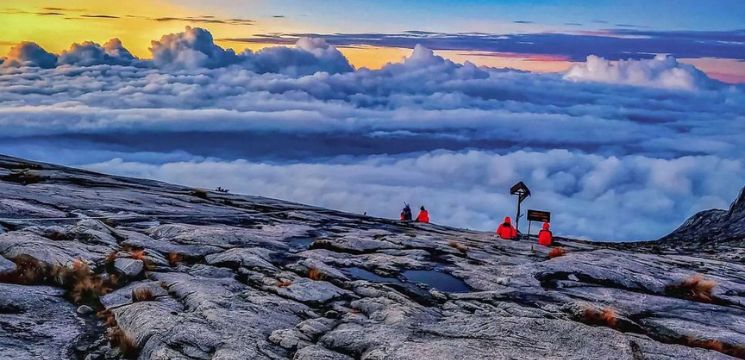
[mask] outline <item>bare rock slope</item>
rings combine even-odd
[[[715,241],[706,241],[695,220],[662,242],[614,245],[560,239],[554,248],[541,247],[530,241],[501,241],[486,233],[428,225],[406,224],[262,198],[205,191],[149,181],[114,177],[0,156],[0,358],[5,359],[515,359],[721,359],[745,357],[745,265],[742,235],[723,225]],[[706,224],[724,219],[742,223],[742,211],[735,204],[729,213],[714,212]]]

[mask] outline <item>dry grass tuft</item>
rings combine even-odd
[[[616,328],[618,325],[618,319],[615,310],[609,307],[606,307],[602,309],[598,309],[591,307],[586,307],[583,312],[583,322],[587,324],[594,325],[606,326],[612,328]]]
[[[108,254],[105,259],[105,264],[108,266],[112,266],[116,259],[117,259],[118,255],[119,252],[115,250]]]
[[[285,279],[279,279],[276,286],[281,288],[285,288],[291,286],[293,282],[291,280]]]
[[[697,347],[720,352],[725,352],[725,345],[721,341],[710,339],[698,339],[688,336],[684,337],[682,342],[687,346],[692,347]]]
[[[24,185],[39,183],[45,181],[47,178],[34,171],[23,169],[25,170],[11,172],[10,174],[0,177],[0,179],[8,182],[12,182]]]
[[[312,280],[317,281],[322,280],[325,276],[319,269],[312,267],[308,269],[308,277]]]
[[[137,358],[139,351],[133,339],[126,334],[120,327],[114,327],[109,329],[108,333],[110,342],[112,346],[117,347],[124,358],[131,359]]]
[[[566,250],[563,248],[559,247],[555,247],[551,249],[548,255],[549,259],[554,259],[552,258],[560,257],[566,255]]]
[[[145,258],[145,251],[142,249],[134,249],[129,252],[132,259],[140,260],[144,260]]]
[[[113,289],[99,276],[87,276],[82,278],[76,279],[76,280],[68,291],[68,296],[72,299],[75,304],[84,304],[96,306],[99,304],[99,298],[108,293]]]
[[[168,255],[168,261],[170,266],[172,267],[176,267],[179,263],[183,261],[183,255],[180,254],[175,252],[170,252]]]
[[[465,245],[459,242],[455,241],[451,241],[447,244],[451,247],[454,248],[464,255],[466,255],[468,251],[468,247]]]
[[[39,284],[46,281],[48,276],[49,270],[45,264],[32,257],[26,255],[22,255],[11,259],[16,265],[16,270],[12,272],[0,275],[0,282],[13,283],[25,285]]]
[[[681,282],[669,285],[666,288],[666,292],[670,295],[702,302],[710,303],[713,299],[712,291],[717,285],[715,281],[704,279],[702,275],[696,274],[685,279]]]
[[[110,328],[113,327],[117,326],[117,322],[113,312],[107,309],[96,312],[96,316],[104,323],[105,326]]]
[[[208,199],[208,194],[206,190],[200,189],[193,189],[190,193],[192,196],[203,199]]]
[[[155,296],[150,288],[146,287],[139,287],[141,288],[137,288],[132,291],[132,298],[133,302],[151,301],[155,301]]]

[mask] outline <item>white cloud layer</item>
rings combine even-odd
[[[695,211],[725,204],[742,187],[745,140],[745,97],[742,87],[722,85],[671,58],[610,63],[594,57],[565,74],[536,74],[455,64],[420,46],[404,62],[390,64],[379,70],[353,69],[339,51],[321,40],[301,39],[294,48],[278,47],[239,54],[215,45],[209,32],[192,27],[182,33],[167,35],[152,43],[153,60],[136,59],[115,39],[103,45],[88,42],[76,45],[57,56],[29,43],[15,47],[0,69],[0,152],[108,171],[208,187],[224,186],[239,191],[384,216],[395,215],[402,201],[427,204],[437,222],[491,231],[501,217],[512,213],[513,201],[505,192],[512,183],[523,179],[536,191],[530,206],[555,212],[557,233],[613,240],[654,238],[672,229]]]
[[[714,82],[702,72],[691,65],[679,63],[674,57],[659,55],[652,59],[632,60],[621,60],[614,62],[592,55],[587,57],[586,63],[574,64],[565,75],[565,79],[576,81],[591,81],[607,83],[670,89],[695,90],[708,87],[715,86]]]
[[[738,160],[723,160],[712,156],[686,157],[668,160],[639,156],[605,157],[558,150],[543,152],[513,152],[502,155],[489,152],[471,150],[458,152],[439,151],[420,155],[392,156],[381,155],[362,159],[340,159],[332,161],[277,164],[244,161],[220,161],[210,160],[153,164],[124,161],[120,159],[85,165],[89,169],[129,176],[144,177],[208,188],[221,187],[244,193],[256,194],[394,219],[404,202],[427,206],[434,222],[487,230],[494,228],[504,216],[514,216],[514,199],[507,191],[518,178],[530,185],[534,195],[523,204],[530,208],[552,211],[553,228],[557,234],[585,237],[602,240],[625,239],[643,240],[659,237],[671,231],[669,224],[683,222],[683,216],[698,209],[727,206],[736,191],[720,187],[722,183],[739,183],[745,176],[745,164]]]

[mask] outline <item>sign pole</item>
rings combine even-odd
[[[529,224],[528,235],[528,239],[530,239],[531,233],[532,220],[529,219]]]
[[[517,208],[516,221],[516,229],[519,233],[519,224],[521,208],[521,204],[522,200],[520,196],[518,198]]]
[[[517,213],[515,219],[515,228],[519,233],[519,222],[521,215],[521,204],[525,199],[531,195],[530,191],[526,185],[521,181],[514,185],[510,189],[510,195],[517,195],[518,199],[517,208]]]

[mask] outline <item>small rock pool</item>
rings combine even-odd
[[[403,272],[401,279],[392,277],[384,277],[364,269],[357,267],[349,267],[341,270],[353,278],[377,283],[406,285],[404,284],[423,284],[429,287],[440,291],[452,293],[466,293],[471,291],[470,287],[462,280],[441,271],[435,270],[408,270]]]
[[[441,291],[453,293],[466,293],[471,291],[470,287],[462,280],[446,273],[434,270],[410,270],[403,272],[403,275],[408,281],[416,283],[422,283]]]
[[[296,252],[307,250],[310,246],[316,239],[315,237],[294,237],[288,239],[287,242],[289,246],[291,251]]]

